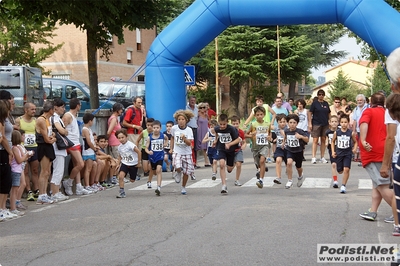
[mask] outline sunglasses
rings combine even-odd
[[[199,107],[199,109],[205,109],[207,107]]]
[[[318,94],[318,96],[326,96],[323,94]]]
[[[334,102],[337,103],[341,103],[339,102]]]

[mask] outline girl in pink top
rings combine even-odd
[[[115,132],[121,129],[120,120],[119,122],[119,117],[123,112],[124,108],[122,104],[120,103],[115,103],[113,106],[113,112],[109,119],[108,120],[108,128],[107,132],[108,142],[110,153],[110,155],[114,158],[118,158],[118,147],[121,143],[120,142],[115,136]]]

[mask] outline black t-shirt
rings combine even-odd
[[[326,101],[320,102],[317,100],[312,103],[309,111],[312,113],[312,125],[315,125],[324,126],[328,125],[329,116],[330,110],[329,105]]]
[[[285,149],[293,153],[296,153],[301,152],[304,150],[305,142],[301,139],[297,139],[295,136],[296,132],[297,133],[303,136],[308,136],[308,134],[304,131],[302,129],[296,128],[296,130],[292,131],[291,132],[288,128],[284,130],[286,137]]]
[[[228,151],[225,148],[225,144],[231,142],[235,140],[239,137],[239,134],[237,129],[231,125],[227,125],[227,127],[223,130],[222,131],[218,125],[214,129],[218,137],[217,145],[216,146],[217,150],[222,150],[226,151],[233,152],[238,148],[238,144],[231,146]]]
[[[330,129],[329,128],[326,132],[326,136],[328,139],[328,144],[327,148],[330,150],[331,150],[331,146],[332,140],[334,133],[335,132]]]

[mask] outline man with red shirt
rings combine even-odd
[[[217,119],[217,115],[215,111],[214,110],[210,108],[209,103],[205,102],[204,104],[206,105],[207,113],[209,120],[210,121],[212,119]]]
[[[386,135],[385,114],[385,110],[384,106],[385,102],[385,96],[380,93],[376,93],[371,96],[371,108],[365,109],[359,121],[360,133],[359,145],[360,149],[360,153],[362,161],[362,165],[366,170],[370,177],[373,185],[372,192],[372,204],[370,210],[360,214],[363,219],[374,221],[377,216],[377,211],[382,199],[384,199],[391,207],[393,195],[393,191],[389,188],[390,182],[390,178],[384,178],[380,176],[380,171],[382,164],[384,153]]]
[[[128,140],[132,142],[136,145],[138,145],[137,141],[139,136],[143,129],[141,125],[142,125],[142,115],[141,106],[143,102],[142,98],[140,97],[135,97],[133,100],[133,108],[129,108],[126,112],[126,114],[124,118],[124,121],[122,121],[122,125],[127,128],[128,138]],[[130,122],[133,112],[134,111],[135,111],[135,115],[133,120]]]

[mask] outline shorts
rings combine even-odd
[[[96,161],[96,155],[94,154],[92,155],[82,155],[83,162],[84,161],[86,161],[90,159],[90,160],[95,161]]]
[[[77,151],[81,152],[81,145],[80,144],[76,144],[78,145],[74,145],[73,147],[67,149],[68,154],[70,151]]]
[[[5,150],[0,150],[0,174],[1,172],[0,179],[0,194],[9,194],[10,191],[12,186],[11,170],[11,166],[9,164],[9,159],[8,152]]]
[[[235,154],[235,152],[229,152],[225,150],[217,150],[217,160],[225,159],[224,160],[226,161],[226,165],[232,167],[234,166]]]
[[[294,153],[288,150],[286,150],[287,159],[291,158],[295,163],[297,169],[302,168],[303,158],[303,151]]]
[[[211,165],[213,164],[214,160],[218,160],[217,157],[217,150],[214,148],[208,148],[207,153],[207,155],[209,159]]]
[[[33,156],[29,158],[27,162],[29,163],[34,161],[38,160],[38,158],[37,147],[25,147],[28,152],[31,151],[35,152],[34,153]]]
[[[168,160],[172,161],[172,153],[171,155],[170,150],[164,150],[164,159],[166,155],[167,157],[168,155]]]
[[[331,164],[334,163],[336,163],[337,159],[336,161],[337,157],[335,158],[332,157],[332,153],[331,149],[328,149],[328,151],[330,159]]]
[[[56,158],[54,148],[52,144],[46,143],[42,143],[44,144],[38,144],[37,151],[38,149],[38,158],[39,162],[45,157],[49,158],[50,162],[51,162]]]
[[[142,160],[149,160],[149,156],[146,152],[145,149],[142,149],[141,152],[142,156]]]
[[[274,154],[274,160],[277,161],[275,160],[279,157],[281,157],[285,163],[286,165],[287,161],[287,154],[286,150],[281,148],[282,147],[277,147]]]
[[[19,187],[20,185],[21,173],[11,172],[12,186],[15,187]]]
[[[235,162],[239,162],[243,163],[244,161],[243,151],[241,149],[235,152],[235,157],[234,162],[237,163]]]
[[[260,164],[260,157],[263,156],[266,158],[268,157],[268,146],[253,146],[252,149],[254,162],[258,167]]]
[[[119,172],[124,172],[126,177],[127,173],[128,174],[130,175],[130,179],[132,180],[136,180],[137,172],[138,172],[138,168],[135,166],[137,165],[131,166],[126,165],[122,163],[121,164]]]
[[[312,136],[314,138],[323,137],[327,136],[325,134],[328,129],[329,129],[329,125],[321,126],[323,125],[312,125],[311,137]]]
[[[382,165],[382,162],[372,162],[365,166],[365,169],[369,175],[372,181],[373,187],[376,188],[381,185],[390,185],[391,181],[390,178],[385,178],[381,177],[380,173],[380,169]]]
[[[339,173],[343,171],[344,167],[351,168],[352,154],[347,154],[349,155],[338,156],[336,157],[336,161],[337,167],[336,165],[337,170]]]
[[[150,162],[151,168],[152,170],[156,170],[157,168],[157,166],[161,166],[162,169],[163,161],[164,160],[159,160],[159,161],[152,163],[154,162]]]
[[[177,153],[173,153],[173,165],[175,169],[180,168],[182,169],[183,174],[189,175],[193,173],[194,173],[194,166],[192,158],[192,154],[184,155],[179,154]]]

